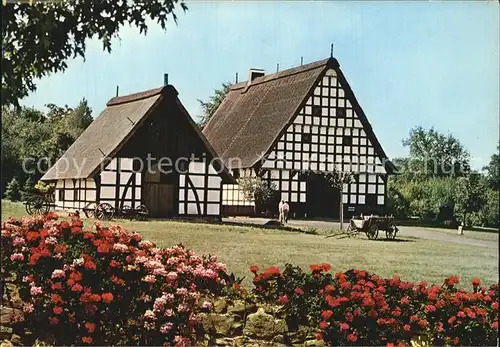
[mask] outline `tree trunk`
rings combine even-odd
[[[342,193],[340,196],[340,205],[339,203],[340,207],[340,229],[342,232],[343,228],[343,204]]]

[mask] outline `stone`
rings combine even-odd
[[[201,315],[200,316],[203,328],[207,332],[214,331],[216,335],[221,336],[227,336],[233,332],[233,325],[235,324],[235,320],[234,316],[226,314],[221,314],[209,313],[211,314]]]
[[[323,340],[319,340],[315,339],[313,340],[309,340],[305,341],[303,346],[306,347],[323,347],[325,346],[325,342]]]
[[[286,325],[284,321],[279,319],[275,319],[272,315],[266,313],[262,307],[257,310],[257,312],[252,314],[248,315],[246,323],[244,330],[244,334],[253,337],[266,340],[271,340],[277,335],[282,334],[286,332]]]
[[[13,347],[13,345],[11,341],[7,340],[3,340],[0,344],[0,347]]]
[[[218,299],[213,303],[213,308],[215,313],[226,313],[227,311],[228,304],[226,299],[222,298]]]
[[[22,346],[24,345],[20,336],[15,334],[14,333],[11,337],[10,342],[11,340],[12,344],[16,345],[17,346]]]
[[[12,333],[12,328],[9,327],[4,325],[1,325],[0,328],[0,338],[1,340],[5,339],[10,340]]]

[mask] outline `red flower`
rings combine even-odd
[[[66,253],[67,249],[67,246],[64,244],[57,244],[54,249],[54,252],[57,253]]]
[[[347,335],[347,339],[349,342],[353,342],[357,341],[357,335],[353,333],[354,334],[351,334]]]
[[[424,308],[425,312],[432,312],[436,311],[436,307],[432,305],[426,305]]]
[[[330,264],[324,263],[322,265],[321,263],[321,268],[323,272],[328,272],[332,269],[331,268]]]
[[[340,323],[339,326],[341,331],[344,330],[348,330],[349,328],[349,324],[345,323]]]
[[[72,227],[71,230],[72,233],[75,234],[82,234],[83,232],[82,228],[80,227]]]
[[[472,282],[473,287],[477,287],[480,286],[481,283],[479,279],[477,277],[473,279]]]
[[[456,317],[454,316],[453,316],[448,319],[448,324],[451,325],[456,321]]]
[[[58,290],[62,290],[63,288],[61,283],[59,282],[57,283],[55,283],[51,285],[51,289],[54,291]]]
[[[50,324],[55,325],[59,323],[59,319],[56,317],[52,317],[49,319],[50,323]]]
[[[66,221],[62,221],[60,224],[60,228],[62,229],[66,229],[70,228],[70,224]]]
[[[85,327],[89,333],[93,333],[96,327],[96,325],[90,322],[86,322],[85,325]]]
[[[117,261],[113,259],[112,261],[111,259],[110,266],[111,267],[116,268],[120,267],[120,263]]]
[[[459,283],[459,278],[456,276],[450,276],[449,278],[445,280],[445,283],[448,285],[454,285]]]
[[[100,296],[102,296],[102,301],[107,304],[111,303],[113,300],[113,294],[111,293],[104,293]]]
[[[316,272],[320,272],[321,270],[321,269],[320,265],[314,264],[309,266],[311,267],[310,268],[311,272],[316,273]]]
[[[59,294],[51,294],[51,299],[52,303],[57,304],[55,305],[60,304],[64,303],[64,302]]]
[[[92,344],[93,340],[92,337],[88,336],[84,336],[86,337],[82,337],[82,342],[86,344]]]
[[[321,316],[324,318],[322,319],[329,320],[333,315],[333,311],[331,310],[326,310],[321,313]]]
[[[89,260],[87,260],[86,262],[85,260],[84,267],[87,269],[92,270],[96,270],[96,265],[93,261]]]
[[[334,286],[329,284],[329,285],[326,286],[325,289],[326,292],[331,293],[335,291],[335,287]]]
[[[323,338],[321,333],[317,333],[316,336],[316,340],[320,341],[321,339],[322,341],[322,337]]]
[[[491,328],[494,330],[498,330],[498,321],[494,321],[491,325]]]
[[[303,295],[304,293],[304,291],[300,288],[296,288],[295,290],[295,294],[299,295]]]
[[[400,303],[403,305],[408,305],[409,303],[409,298],[406,296],[404,297],[400,300]]]
[[[249,269],[252,273],[256,274],[259,270],[259,267],[254,265],[249,268]]]
[[[322,330],[323,328],[323,330],[327,328],[329,325],[329,323],[324,321],[321,321],[319,325]]]
[[[403,329],[408,332],[412,329],[411,328],[410,325],[406,324],[407,325],[404,325]]]
[[[106,243],[103,243],[98,246],[97,251],[99,253],[109,253],[111,248],[111,246],[110,245]]]
[[[278,300],[279,303],[284,304],[288,303],[288,301],[289,301],[287,296],[285,294],[284,296],[280,296]]]
[[[63,313],[63,308],[59,306],[57,306],[53,308],[53,310],[54,314],[59,315]]]

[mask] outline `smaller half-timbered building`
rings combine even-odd
[[[56,210],[79,210],[92,203],[110,203],[118,212],[125,206],[135,208],[142,204],[146,206],[151,216],[158,217],[188,216],[213,217],[221,215],[222,197],[222,184],[231,184],[235,182],[224,165],[216,156],[215,152],[183,106],[174,87],[170,85],[134,94],[112,98],[105,109],[42,178],[43,181],[56,182],[55,202]]]
[[[271,74],[265,74],[262,70],[250,69],[249,80],[232,85],[228,93],[203,131],[209,141],[235,177],[259,176],[276,188],[274,207],[281,198],[290,203],[292,215],[300,216],[323,217],[338,217],[342,198],[345,216],[364,213],[383,213],[386,201],[387,178],[394,170],[393,164],[389,161],[368,120],[335,58],[330,58]],[[253,214],[253,201],[245,200],[238,184],[228,184],[223,186],[223,200],[224,214]],[[354,181],[344,185],[342,190],[332,188],[320,173],[333,171],[354,173]]]

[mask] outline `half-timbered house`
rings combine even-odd
[[[235,182],[222,162],[217,160],[215,152],[179,100],[177,90],[169,84],[163,87],[134,94],[112,98],[105,109],[81,135],[48,172],[43,176],[42,180],[56,182],[55,209],[70,210],[82,209],[89,204],[109,203],[118,211],[127,206],[134,208],[142,204],[146,206],[151,216],[163,217],[176,216],[219,216],[221,212],[222,195],[221,184]]]
[[[209,122],[204,129],[204,134],[235,177],[258,175],[276,188],[277,193],[276,200],[282,199],[289,202],[292,214],[299,216],[338,216],[340,199],[344,202],[345,215],[365,213],[383,213],[386,200],[387,178],[394,168],[376,137],[370,124],[335,58],[330,58],[268,75],[261,70],[250,69],[248,81],[234,84]],[[254,202],[245,200],[238,184],[223,185],[223,214],[252,214]],[[319,172],[331,172],[335,170],[354,173],[354,181],[344,185],[342,191],[332,188]]]

